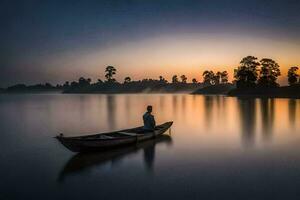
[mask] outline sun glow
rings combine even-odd
[[[290,43],[269,38],[260,38],[228,34],[182,34],[180,35],[165,35],[158,37],[132,42],[127,42],[104,49],[96,49],[83,51],[61,55],[59,59],[49,59],[48,65],[55,66],[62,66],[59,68],[53,68],[49,67],[49,73],[64,74],[70,79],[78,78],[80,76],[87,76],[95,80],[104,78],[104,68],[108,65],[112,65],[116,67],[118,71],[116,78],[121,82],[125,76],[130,76],[134,80],[146,78],[157,78],[161,75],[170,80],[173,74],[181,75],[184,74],[188,77],[188,81],[195,77],[198,80],[202,80],[202,73],[206,70],[220,71],[227,70],[229,73],[229,79],[232,80],[234,68],[238,66],[241,59],[248,55],[254,55],[260,59],[266,57],[271,58],[278,62],[281,67],[282,76],[278,79],[281,84],[286,84],[286,76],[288,68],[300,63],[300,59],[297,53],[298,45],[294,43]]]

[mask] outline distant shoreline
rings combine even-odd
[[[230,90],[235,89],[235,85],[230,83],[225,83],[227,84],[210,85],[199,89],[192,92],[191,94],[196,95],[200,94],[207,95],[227,95]]]
[[[1,90],[2,93],[34,93],[55,92],[59,92],[67,94],[73,94],[71,93],[78,94],[114,94],[137,93],[190,93],[198,89],[203,87],[203,83],[180,83],[182,82],[174,83],[169,83],[153,80],[155,81],[149,80],[151,81],[145,81],[125,83],[111,82],[112,83],[107,82],[103,83],[87,84],[74,84],[66,86],[53,86],[49,84],[45,84],[31,85],[27,86],[23,84],[18,84]]]
[[[274,87],[269,88],[265,87],[260,87],[244,89],[235,89],[231,90],[228,94],[228,96],[237,97],[266,98],[287,98],[300,99],[300,84],[298,84],[290,86]]]
[[[48,93],[71,94],[182,94],[205,95],[225,95],[230,97],[251,98],[285,98],[300,99],[300,84],[290,86],[274,87],[270,88],[264,87],[260,87],[244,89],[240,89],[236,88],[234,84],[226,84],[212,85],[204,87],[200,84],[196,85],[187,83],[188,84],[168,84],[168,86],[161,87],[155,88],[137,88],[129,90],[128,88],[111,88],[104,90],[86,90],[86,88],[82,88],[79,90],[73,90],[65,91],[61,89],[52,88],[39,90],[40,89],[33,89],[13,90],[1,89],[0,94],[39,94]]]
[[[221,85],[213,85],[205,87],[195,91],[190,94],[197,95],[226,95],[230,97],[235,97],[256,98],[287,98],[300,99],[300,84],[292,85],[293,86],[271,87],[260,87],[252,88],[244,89],[246,88],[241,89],[237,89],[233,84],[223,84],[225,85],[219,84]]]

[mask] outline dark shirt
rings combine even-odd
[[[154,117],[151,113],[147,112],[143,115],[144,129],[147,130],[154,130],[156,125]]]

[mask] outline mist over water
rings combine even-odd
[[[221,96],[210,96],[179,94],[175,95],[169,94],[96,95],[58,94],[16,95],[0,95],[0,120],[1,134],[0,199],[91,199],[111,199],[115,198],[136,199],[210,199],[231,198],[254,199],[295,199],[300,193],[298,189],[300,185],[300,100],[290,99],[243,99]],[[84,155],[77,155],[67,150],[53,138],[57,134],[74,135],[104,132],[138,126],[142,125],[142,116],[148,104],[153,105],[154,114],[158,124],[168,121],[174,121],[171,131],[163,138],[114,151]]]

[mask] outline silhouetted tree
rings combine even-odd
[[[213,81],[215,85],[220,84],[221,80],[220,81],[221,77],[221,72],[218,71],[218,72],[214,74]]]
[[[54,87],[49,83],[45,83],[45,88],[48,89]]]
[[[80,77],[78,83],[80,87],[85,87],[90,85],[91,81],[91,79],[90,78],[86,79],[84,77]]]
[[[97,82],[97,84],[102,84],[104,82],[100,79],[98,79]]]
[[[116,74],[116,70],[117,71],[115,67],[111,66],[107,66],[105,72],[106,72],[105,76],[107,80],[107,82],[115,82],[115,79],[112,77]]]
[[[289,85],[291,85],[296,84],[299,76],[299,74],[297,74],[297,70],[300,69],[296,66],[292,67],[288,70],[288,81]]]
[[[131,78],[129,77],[125,77],[124,82],[124,83],[128,83],[131,82]]]
[[[258,84],[262,86],[278,86],[278,83],[275,83],[279,75],[280,77],[280,66],[273,60],[268,58],[264,58],[260,61],[261,65],[261,69],[258,71],[260,72],[259,77]]]
[[[223,84],[227,84],[228,82],[228,75],[227,71],[223,71],[223,73],[222,71],[220,77],[221,75],[221,83]]]
[[[172,78],[172,83],[178,83],[179,82],[178,79],[177,75],[174,75]]]
[[[209,71],[207,70],[205,71],[204,71],[202,75],[203,77],[203,81],[205,85],[212,85],[216,83],[214,81],[215,77],[214,73],[213,71]]]
[[[261,64],[258,62],[257,63],[257,58],[253,56],[246,56],[248,57],[244,57],[240,62],[240,66],[236,69],[235,70],[234,76],[236,80],[237,87],[240,88],[247,87],[251,87],[255,86],[258,75],[257,71],[258,71],[257,67]]]
[[[76,81],[72,81],[71,83],[71,87],[74,88],[78,86],[79,85]]]
[[[159,76],[159,81],[162,83],[167,83],[168,82],[163,76]]]
[[[197,84],[198,82],[196,78],[193,78],[192,81],[192,83]]]
[[[70,86],[69,83],[69,81],[67,81],[63,84],[63,88],[66,89]]]
[[[63,86],[59,84],[56,84],[55,88],[59,89],[63,88]]]
[[[182,84],[183,83],[187,83],[187,77],[185,75],[181,75],[180,77],[181,79]]]

